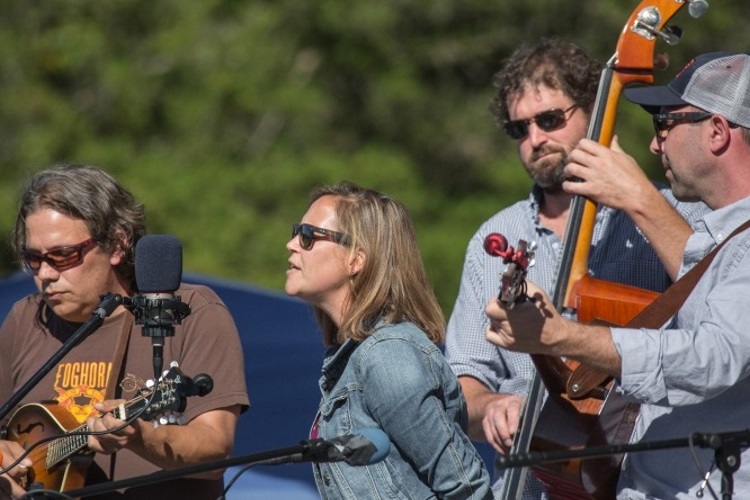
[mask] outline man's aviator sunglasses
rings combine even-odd
[[[529,132],[529,126],[534,122],[542,131],[549,132],[560,128],[567,122],[567,112],[577,107],[575,104],[564,110],[560,109],[551,109],[537,114],[531,118],[506,121],[503,126],[506,133],[513,139],[521,139],[527,136]]]
[[[29,251],[24,248],[21,253],[22,257],[29,268],[35,271],[40,269],[42,262],[45,262],[58,271],[63,271],[79,265],[83,260],[84,254],[91,248],[95,246],[97,242],[95,238],[90,238],[76,245],[62,247],[43,253]]]
[[[334,242],[338,244],[348,245],[348,237],[343,233],[319,227],[304,223],[305,224],[293,224],[292,229],[292,237],[298,236],[301,248],[308,250],[312,249],[315,240],[326,240]]]

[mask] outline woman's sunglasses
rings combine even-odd
[[[503,126],[506,133],[513,139],[521,139],[527,136],[529,132],[529,126],[534,122],[542,131],[549,132],[560,128],[566,123],[567,119],[566,115],[568,111],[572,110],[578,106],[574,104],[565,110],[557,109],[552,109],[536,114],[533,118],[506,121]]]
[[[292,237],[298,236],[301,248],[308,250],[312,249],[314,244],[315,240],[326,240],[334,242],[338,244],[348,245],[348,237],[343,233],[319,227],[304,223],[305,224],[293,224],[292,229]]]
[[[42,262],[46,262],[52,267],[58,271],[62,271],[77,266],[83,261],[84,253],[89,249],[95,246],[97,242],[95,238],[90,238],[76,245],[61,247],[45,253],[39,253],[30,251],[23,249],[21,253],[22,257],[29,268],[35,271],[40,269]]]

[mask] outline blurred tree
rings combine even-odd
[[[493,93],[490,77],[520,42],[536,43],[541,37],[560,36],[579,43],[603,61],[611,57],[622,26],[637,2],[530,0],[523,2],[487,2],[483,0],[391,0],[350,2],[342,0],[169,0],[47,1],[5,0],[0,7],[0,232],[6,236],[12,227],[19,189],[30,172],[60,162],[94,163],[111,171],[146,204],[150,232],[178,235],[185,248],[186,269],[279,289],[283,286],[289,226],[305,212],[308,191],[315,185],[347,179],[388,192],[404,202],[414,216],[425,261],[444,310],[449,314],[455,296],[466,243],[477,226],[492,213],[526,194],[530,183],[516,161],[514,144],[498,132],[486,107]],[[750,8],[745,0],[723,0],[698,21],[681,12],[677,17],[685,32],[683,45],[667,48],[673,61],[668,77],[692,55],[710,50],[745,48],[744,29]],[[623,103],[619,129],[621,141],[654,176],[660,171],[658,161],[647,153],[650,125],[638,108]],[[15,269],[5,237],[0,239],[0,275]]]

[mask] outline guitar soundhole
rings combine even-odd
[[[44,432],[45,428],[43,422],[33,422],[24,428],[20,428],[20,424],[16,430],[16,434],[19,436],[26,434],[31,434],[36,427],[40,427],[40,432]]]

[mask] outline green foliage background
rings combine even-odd
[[[479,224],[498,209],[526,195],[530,184],[515,158],[515,147],[495,126],[486,107],[493,93],[490,77],[519,42],[536,43],[541,37],[558,36],[577,42],[603,61],[611,57],[624,22],[638,3],[634,0],[538,0],[489,2],[485,0],[46,0],[3,0],[0,11],[0,234],[10,234],[20,189],[31,172],[61,162],[92,163],[110,170],[146,204],[150,232],[175,234],[183,242],[185,269],[282,290],[290,227],[306,210],[308,192],[314,185],[346,179],[385,191],[404,202],[414,217],[426,265],[444,310],[449,314],[456,293],[466,243]],[[750,4],[745,0],[718,0],[700,20],[691,19],[683,8],[674,21],[684,29],[683,43],[675,47],[659,46],[670,53],[672,66],[661,79],[666,80],[693,55],[712,50],[746,50]],[[618,121],[621,143],[656,177],[660,166],[648,154],[649,120],[637,107],[623,103]],[[4,236],[0,248],[0,275],[16,270]]]

